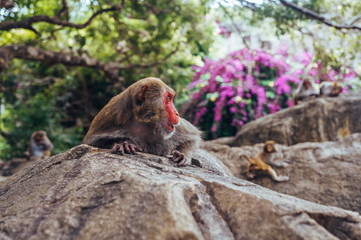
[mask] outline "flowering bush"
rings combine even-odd
[[[321,63],[312,63],[313,56],[308,52],[298,56],[293,56],[293,61],[291,65],[287,63],[290,58],[287,52],[287,46],[283,45],[272,55],[261,50],[253,50],[246,48],[233,52],[225,58],[217,61],[209,59],[205,59],[204,66],[192,66],[196,72],[193,81],[186,88],[192,92],[190,101],[185,104],[182,109],[182,114],[205,132],[205,137],[209,139],[224,136],[230,136],[235,134],[245,123],[269,113],[274,113],[283,108],[289,107],[293,105],[292,98],[292,92],[305,76],[311,76],[316,80],[316,84],[322,81],[341,81],[345,84],[344,91],[347,91],[352,85],[352,80],[358,77],[351,68],[346,68],[341,71],[331,70],[323,67]]]

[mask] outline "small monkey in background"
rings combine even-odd
[[[126,154],[133,154],[138,151],[167,157],[176,162],[178,166],[185,166],[190,164],[193,152],[199,147],[201,140],[201,131],[184,119],[179,117],[179,115],[173,104],[174,90],[168,86],[158,78],[149,77],[139,80],[130,86],[124,91],[111,99],[109,103],[99,112],[92,122],[88,132],[82,142],[95,147],[108,148],[114,153],[123,155]]]
[[[318,97],[319,96],[319,92],[314,83],[311,79],[307,78],[301,82],[295,91],[293,95],[293,100],[295,105],[296,105],[301,101],[305,101],[313,99]]]
[[[321,96],[334,97],[338,96],[342,91],[343,90],[342,86],[338,85],[338,83],[336,82],[325,82],[325,81],[320,84],[320,94]]]
[[[30,142],[28,150],[29,154],[29,160],[33,160],[37,158],[43,159],[51,156],[51,150],[53,149],[53,145],[47,136],[47,132],[39,130],[33,133],[30,139]]]
[[[279,182],[288,181],[290,177],[284,176],[278,176],[277,174],[271,166],[266,163],[267,161],[269,164],[272,157],[272,153],[276,152],[275,143],[275,141],[266,141],[264,145],[263,151],[253,158],[251,158],[246,155],[244,155],[247,160],[249,163],[247,169],[247,177],[251,179],[255,177],[255,171],[259,170],[263,171],[267,171],[273,180]],[[277,165],[273,163],[273,165],[280,167],[286,167],[287,165],[286,163],[280,164]]]

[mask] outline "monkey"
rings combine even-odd
[[[338,85],[338,83],[336,82],[325,82],[325,81],[320,84],[320,95],[322,96],[335,97],[339,95],[342,91],[343,90],[342,86]]]
[[[269,165],[265,163],[270,161],[272,157],[272,153],[276,152],[275,143],[275,141],[270,140],[265,142],[264,146],[263,151],[253,158],[251,158],[246,155],[244,155],[248,162],[247,173],[247,177],[251,179],[255,177],[255,171],[259,170],[263,171],[267,171],[273,180],[279,182],[288,181],[290,177],[284,176],[278,176],[274,169]],[[289,165],[285,163],[281,164],[277,164],[273,163],[273,165],[280,167],[285,167]]]
[[[299,84],[293,95],[293,100],[295,105],[296,105],[300,102],[298,101],[305,101],[313,99],[318,97],[319,96],[319,92],[312,80],[308,78],[306,78]]]
[[[92,146],[109,149],[113,153],[122,155],[127,154],[134,154],[137,152],[143,152],[167,157],[178,164],[176,166],[185,166],[191,163],[192,154],[200,145],[202,139],[200,130],[183,118],[180,117],[173,103],[175,91],[158,78],[153,77],[149,77],[137,81],[131,85],[125,90],[110,100],[96,116],[93,120],[87,133],[82,142]]]
[[[35,132],[31,135],[30,142],[28,150],[29,158],[31,160],[40,159],[38,158],[43,159],[51,156],[51,150],[53,149],[53,145],[47,136],[47,132],[41,130]]]

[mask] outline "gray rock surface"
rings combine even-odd
[[[312,142],[335,141],[340,140],[352,133],[361,133],[361,93],[352,93],[333,98],[320,98],[302,103],[301,104],[255,120],[244,125],[234,138],[227,138],[216,140],[216,142],[233,146],[239,146],[250,145],[258,143],[263,143],[268,140],[274,140],[280,144],[291,145],[304,142]]]
[[[83,144],[61,154],[41,161],[22,170],[0,183],[0,238],[7,239],[151,239],[311,239],[361,239],[361,218],[358,213],[310,202],[270,190],[241,179],[230,176],[223,176],[196,166],[179,168],[162,157],[146,154],[119,156]]]
[[[298,197],[303,199],[322,204],[335,206],[350,210],[361,212],[361,134],[357,133],[347,136],[344,140],[332,142],[312,143],[302,143],[287,147],[287,146],[276,144],[277,151],[273,158],[274,162],[285,162],[290,165],[285,168],[274,168],[279,175],[285,175],[290,177],[289,182],[276,183],[266,176],[261,176],[250,181],[273,190]],[[217,144],[210,142],[205,142],[203,148],[221,159],[236,177],[247,179],[246,175],[248,162],[242,156],[245,154],[252,156],[263,150],[263,144],[257,144],[253,146],[235,147],[230,147],[226,145]]]

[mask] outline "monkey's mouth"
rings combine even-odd
[[[167,123],[167,129],[171,131],[174,131],[175,127],[173,124]]]

